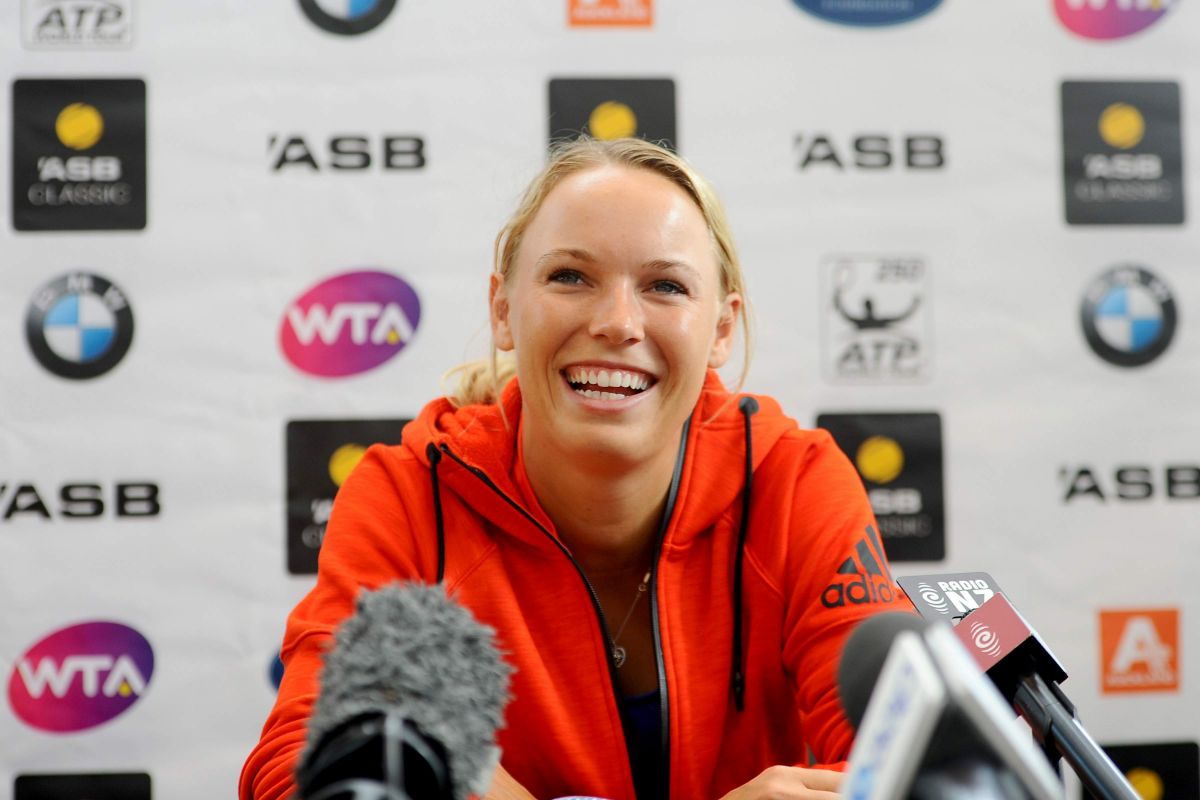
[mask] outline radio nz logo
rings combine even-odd
[[[88,622],[60,629],[35,644],[18,660],[10,678],[8,690],[9,702],[16,716],[32,727],[54,733],[78,732],[103,724],[128,710],[147,690],[154,669],[154,656],[149,642],[135,629],[116,622]]]
[[[973,646],[982,653],[993,658],[999,655],[1001,651],[1001,647],[998,635],[988,626],[976,621],[971,621],[968,626]]]
[[[949,616],[955,619],[960,619],[978,608],[995,594],[985,579],[963,579],[944,581],[920,581],[915,585],[916,592],[921,602],[939,614]]]
[[[420,304],[415,291],[398,276],[378,271],[359,271],[342,274],[318,283],[299,297],[286,309],[279,333],[281,347],[288,360],[301,371],[323,377],[342,377],[367,371],[379,366],[400,352],[414,336],[420,317]]]

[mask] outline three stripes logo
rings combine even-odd
[[[895,597],[894,584],[878,534],[873,526],[866,526],[865,535],[855,546],[853,554],[845,559],[837,569],[834,580],[822,592],[821,603],[828,608],[878,603],[891,603]]]
[[[1001,652],[1000,637],[988,626],[977,621],[969,621],[969,629],[973,646],[982,653],[993,658],[997,657]]]

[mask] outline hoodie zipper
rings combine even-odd
[[[670,786],[669,713],[668,691],[662,647],[657,598],[658,561],[664,536],[674,509],[690,421],[690,417],[684,426],[680,449],[668,494],[667,504],[657,539],[655,556],[652,562],[650,592],[653,636],[659,687],[661,738],[661,789],[659,797],[668,799]],[[495,484],[485,471],[466,462],[451,450],[447,444],[441,443],[437,448],[477,478],[546,536],[571,563],[588,591],[603,635],[611,688],[622,723],[622,737],[625,741],[628,758],[628,741],[625,736],[626,715],[620,701],[621,693],[611,647],[611,638],[604,613],[597,593],[587,576],[567,548],[519,503],[514,500]]]

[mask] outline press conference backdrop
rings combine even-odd
[[[493,238],[555,135],[640,136],[669,142],[712,179],[727,205],[754,302],[756,343],[747,389],[775,396],[802,424],[828,427],[863,475],[897,573],[988,570],[1071,671],[1066,687],[1093,735],[1120,755],[1146,797],[1197,797],[1200,649],[1200,414],[1200,230],[1197,225],[1200,106],[1200,3],[1137,0],[1028,0],[1000,3],[928,0],[521,0],[517,2],[17,0],[0,5],[5,164],[0,311],[0,661],[7,693],[0,707],[0,797],[227,797],[273,699],[284,615],[310,587],[331,498],[370,442],[395,442],[453,364],[488,353],[485,295]],[[851,558],[818,600],[827,604],[873,602],[877,575]]]

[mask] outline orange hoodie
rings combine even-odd
[[[769,398],[757,397],[757,413],[734,402],[711,371],[686,431],[669,518],[652,576],[651,598],[660,666],[664,761],[669,764],[669,798],[719,798],[773,764],[843,767],[853,737],[836,695],[836,666],[846,636],[860,619],[882,610],[912,609],[891,578],[860,479],[827,432],[802,430]],[[274,709],[240,775],[242,800],[277,800],[294,792],[293,774],[315,695],[322,654],[336,625],[353,611],[357,591],[408,578],[434,583],[439,571],[434,475],[441,496],[445,585],[452,596],[494,629],[515,670],[505,726],[498,734],[504,768],[539,800],[574,794],[632,800],[634,791],[606,635],[589,586],[528,489],[515,432],[522,405],[515,379],[500,398],[511,426],[506,426],[496,404],[455,408],[445,399],[434,401],[405,429],[401,446],[371,448],[337,495],[320,556],[317,584],[289,616],[282,653],[286,669]],[[743,527],[743,497],[749,487],[752,505]]]

